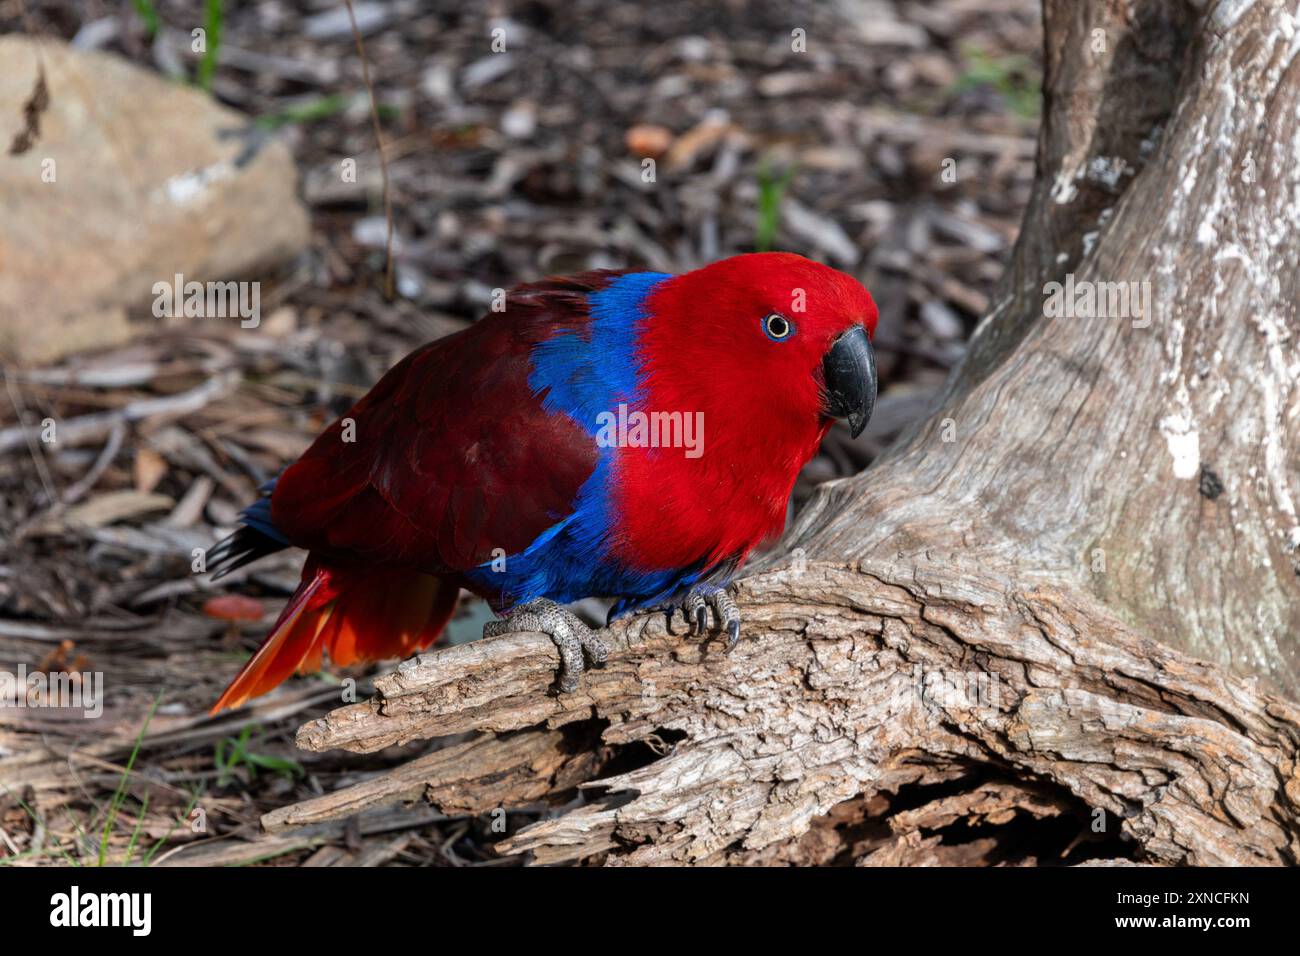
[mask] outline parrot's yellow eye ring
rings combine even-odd
[[[774,341],[780,341],[790,336],[794,330],[793,324],[785,317],[777,313],[770,313],[763,319],[763,326],[765,334]]]

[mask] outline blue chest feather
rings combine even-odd
[[[618,447],[600,447],[596,468],[580,490],[572,514],[540,535],[525,551],[479,567],[468,575],[473,582],[499,595],[494,602],[500,609],[542,597],[565,603],[593,595],[622,597],[618,611],[658,602],[701,578],[703,568],[632,569],[608,557],[609,541],[619,519],[611,510],[610,477]],[[637,350],[637,324],[646,319],[645,298],[669,275],[658,273],[635,273],[617,277],[603,290],[588,297],[590,321],[585,332],[565,332],[534,347],[530,385],[548,411],[568,415],[596,441],[599,415],[615,411],[622,402],[634,407],[642,398]]]

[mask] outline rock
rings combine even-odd
[[[0,168],[0,358],[43,363],[71,351],[110,346],[160,321],[153,317],[154,285],[183,274],[186,282],[260,278],[303,249],[309,238],[309,219],[296,194],[297,173],[287,146],[258,134],[247,117],[219,105],[199,91],[166,80],[110,54],[73,50],[48,38],[40,41],[49,101],[32,147],[20,155],[8,155],[9,146],[24,126],[24,109],[38,76],[37,46],[28,36],[0,36]],[[188,318],[185,322],[239,321],[215,318]]]

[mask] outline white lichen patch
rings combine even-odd
[[[1068,204],[1077,196],[1077,187],[1073,184],[1080,174],[1078,169],[1071,171],[1064,167],[1058,174],[1050,192],[1051,198],[1058,204]]]
[[[1200,469],[1200,438],[1190,414],[1179,412],[1165,417],[1159,422],[1159,427],[1166,440],[1167,448],[1172,460],[1173,475],[1179,479],[1192,479],[1198,476]]]
[[[1225,32],[1233,27],[1245,12],[1253,6],[1255,0],[1221,0],[1212,7],[1211,19],[1220,32]]]
[[[1089,160],[1087,174],[1090,180],[1101,184],[1112,190],[1117,188],[1122,177],[1126,174],[1130,175],[1135,171],[1122,156],[1113,157],[1097,156]]]
[[[212,184],[231,177],[233,170],[228,162],[218,162],[202,169],[188,171],[169,178],[154,197],[155,201],[164,198],[174,205],[181,206],[190,205],[203,199]]]
[[[1279,314],[1262,308],[1253,315],[1253,322],[1264,338],[1268,363],[1267,372],[1258,378],[1261,397],[1261,413],[1263,421],[1263,444],[1265,477],[1274,503],[1283,518],[1282,526],[1277,529],[1291,551],[1300,545],[1300,519],[1290,485],[1294,465],[1288,458],[1284,400],[1295,395],[1300,379],[1300,360],[1288,365],[1284,346],[1290,346],[1291,335]]]

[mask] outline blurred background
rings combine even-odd
[[[794,508],[816,483],[860,470],[927,404],[963,351],[1009,256],[1032,178],[1041,62],[1040,14],[1035,0],[767,2],[355,2],[378,119],[345,5],[333,2],[0,1],[0,254],[0,671],[103,673],[103,715],[59,706],[0,709],[0,862],[492,864],[486,821],[441,818],[424,806],[294,837],[257,837],[256,818],[267,809],[360,780],[431,745],[363,757],[303,754],[292,746],[296,726],[339,701],[338,675],[295,679],[247,710],[209,722],[205,711],[263,636],[296,583],[302,555],[285,552],[212,584],[194,569],[195,555],[233,528],[239,508],[410,348],[475,321],[499,287],[592,268],[646,268],[677,273],[736,252],[794,250],[858,276],[878,301],[881,402],[864,441],[835,430],[799,482]],[[256,289],[258,318],[167,315],[155,286],[237,279]],[[375,124],[384,141],[393,230],[393,295],[384,282],[388,229]],[[477,637],[486,610],[466,599],[451,639]],[[351,673],[363,697],[373,672]]]

